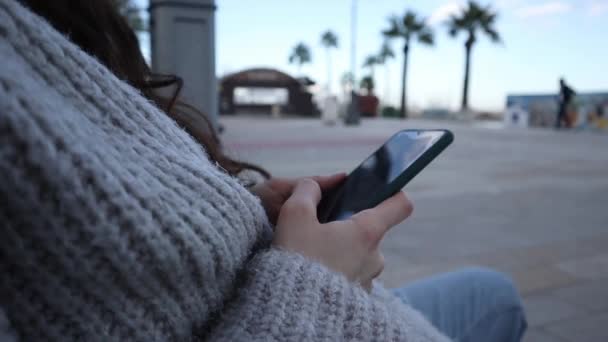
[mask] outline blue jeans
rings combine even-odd
[[[496,342],[513,342],[521,340],[527,327],[525,315],[520,297],[511,280],[503,274],[492,270],[481,268],[468,268],[460,271],[442,274],[415,282],[408,286],[393,290],[395,294],[407,304],[418,310],[440,331],[455,341],[462,342],[491,341]]]

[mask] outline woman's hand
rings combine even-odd
[[[343,274],[351,281],[359,283],[369,290],[371,286],[371,281],[383,272],[384,260],[378,249],[381,240],[389,229],[407,218],[413,210],[412,204],[402,191],[378,205],[377,207],[360,212],[347,220],[320,224],[317,217],[317,205],[321,198],[321,190],[318,183],[311,179],[303,179],[298,182],[292,194],[282,207],[278,220],[273,243],[276,247],[303,255],[317,261],[334,270]]]
[[[272,178],[270,180],[257,184],[250,189],[252,193],[260,198],[263,206],[269,219],[272,224],[276,224],[279,213],[284,203],[291,195],[296,185],[300,179],[294,179]],[[339,173],[331,176],[322,176],[312,177],[313,180],[318,183],[322,191],[328,190],[339,184],[347,176],[343,173]]]

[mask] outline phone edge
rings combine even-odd
[[[432,129],[435,131],[441,131],[445,133],[441,138],[418,159],[403,173],[393,181],[393,185],[391,188],[375,197],[369,207],[372,208],[389,198],[405,187],[409,182],[425,168],[442,152],[454,141],[454,135],[450,130],[444,129]],[[408,130],[401,130],[400,132]]]

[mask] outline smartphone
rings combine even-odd
[[[317,209],[319,221],[322,223],[346,219],[360,211],[374,207],[398,192],[448,146],[453,142],[455,136],[448,130],[412,130],[408,129],[397,132],[384,144],[349,174],[341,184],[324,193]]]

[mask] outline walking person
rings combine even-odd
[[[564,126],[568,128],[570,125],[570,120],[567,115],[567,110],[573,98],[576,93],[572,88],[568,86],[563,78],[560,78],[559,82],[560,86],[559,101],[559,109],[556,122],[556,127],[557,129],[561,128],[562,124],[564,121]]]

